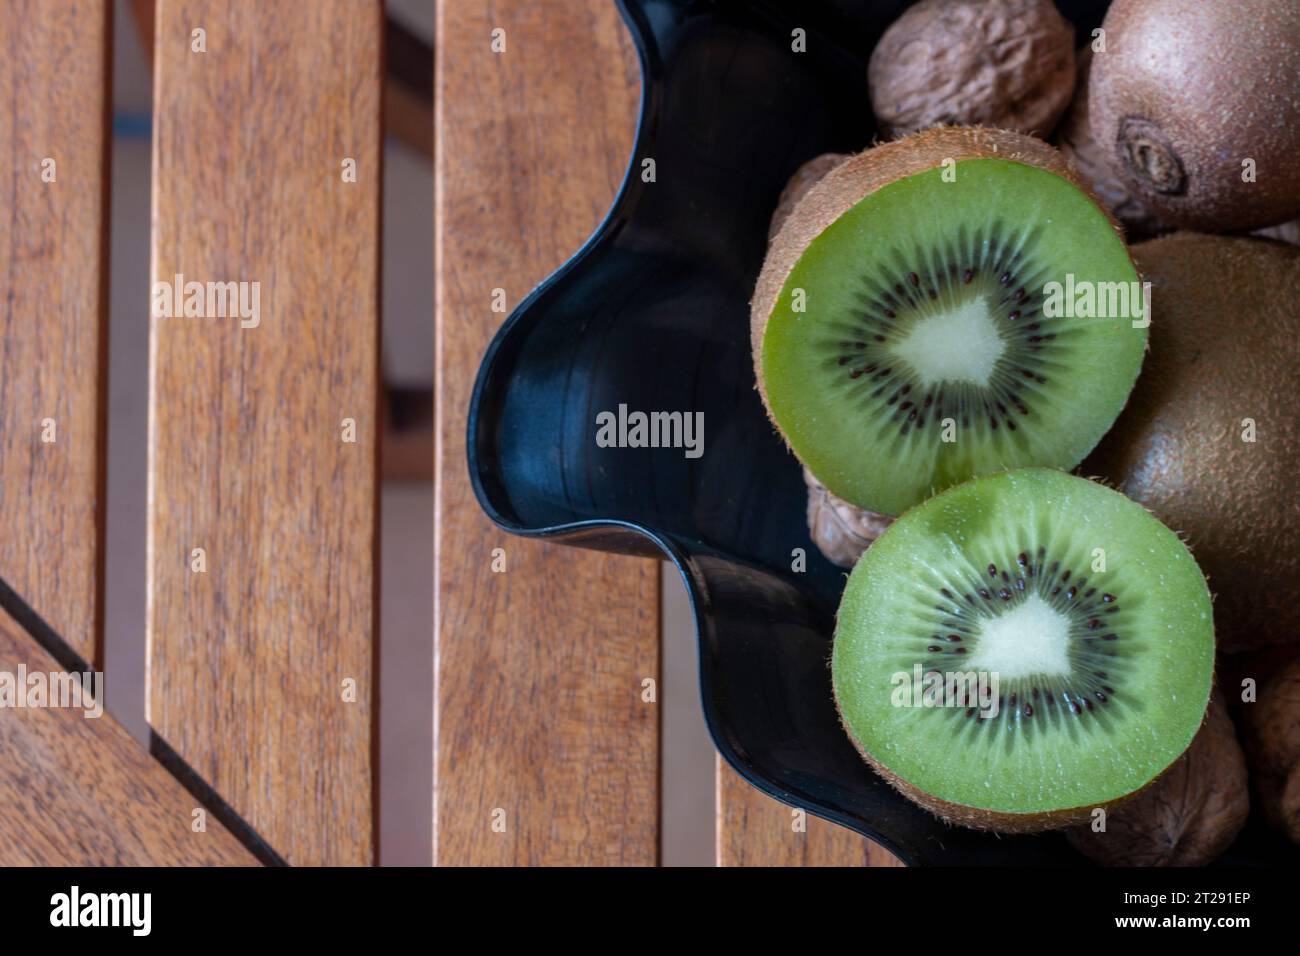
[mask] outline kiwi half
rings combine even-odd
[[[1093,808],[1113,803],[1149,785],[1187,749],[1206,713],[1214,667],[1214,636],[1210,597],[1204,577],[1181,540],[1133,501],[1099,484],[1050,469],[1025,469],[964,483],[905,513],[865,552],[850,577],[840,605],[832,658],[834,693],[843,724],[863,756],[902,793],[948,821],[1007,832],[1029,832],[1084,822]],[[956,675],[998,676],[990,706],[939,696],[940,706],[916,706],[925,696],[900,697],[901,675],[911,684],[917,672]]]
[[[944,127],[881,146],[853,157],[827,174],[797,205],[771,244],[752,305],[752,335],[758,386],[771,418],[798,458],[832,493],[857,506],[894,516],[936,491],[975,476],[1031,464],[1073,468],[1096,443],[1122,408],[1141,364],[1147,332],[1127,313],[1104,318],[1046,315],[1049,283],[1078,288],[1121,282],[1130,293],[1139,279],[1118,231],[1055,149],[1028,136],[992,130]]]

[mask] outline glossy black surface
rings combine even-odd
[[[510,531],[619,552],[668,555],[682,571],[693,602],[700,643],[700,680],[706,719],[720,752],[745,777],[772,796],[860,831],[913,864],[990,863],[1077,863],[1080,859],[1058,835],[1014,839],[947,827],[894,792],[862,762],[840,728],[832,702],[828,661],[833,620],[845,573],[825,561],[808,539],[801,470],[770,427],[758,398],[750,359],[748,303],[765,250],[768,222],[782,188],[798,164],[825,151],[860,151],[875,134],[866,89],[866,56],[906,2],[739,3],[626,0],[622,11],[639,47],[644,76],[642,116],[627,181],[607,220],[577,256],[539,287],[511,316],[486,354],[476,387],[469,423],[470,472],[481,504],[494,521]],[[599,448],[596,443],[596,414],[625,404],[630,410],[704,412],[704,454],[691,460],[679,449]],[[1084,38],[1101,19],[1104,3],[1059,3]],[[791,30],[807,30],[807,53],[791,53]],[[806,551],[807,571],[791,571],[794,549]],[[641,181],[644,158],[655,160],[656,182]]]

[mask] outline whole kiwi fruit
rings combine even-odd
[[[1116,423],[1082,467],[1087,474],[1103,476],[1187,538],[1216,595],[1215,612],[1220,648],[1230,652],[1295,640],[1300,631],[1300,603],[1295,600],[1300,575],[1300,509],[1296,505],[1296,483],[1300,468],[1300,428],[1296,413],[1300,340],[1296,333],[1296,304],[1300,299],[1300,248],[1260,239],[1179,233],[1133,246],[1134,261],[1152,286],[1150,349],[1135,390]]]
[[[1125,228],[1129,241],[1145,240],[1169,229],[1147,207],[1141,195],[1116,172],[1111,162],[1111,151],[1102,147],[1093,137],[1089,115],[1088,82],[1093,56],[1091,47],[1084,47],[1077,55],[1079,73],[1074,96],[1069,109],[1056,134],[1057,145],[1071,164]]]
[[[1293,0],[1237,0],[1231,3],[1200,0],[1113,0],[1103,22],[1106,50],[1095,55],[1089,82],[1090,120],[1094,139],[1109,150],[1116,172],[1143,196],[1153,215],[1177,228],[1220,232],[1247,231],[1300,217],[1300,107],[1300,5]]]

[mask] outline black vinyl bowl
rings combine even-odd
[[[620,8],[640,53],[643,81],[640,123],[626,180],[606,220],[577,254],[536,289],[507,320],[483,359],[469,414],[469,469],[478,499],[491,519],[507,531],[620,553],[669,557],[681,571],[689,592],[699,636],[699,670],[705,718],[720,753],[746,779],[772,797],[858,831],[885,846],[908,864],[1073,864],[1083,862],[1059,834],[1006,838],[945,825],[895,792],[860,759],[837,720],[828,665],[833,621],[846,573],[825,561],[808,537],[801,469],[770,425],[756,391],[751,361],[748,305],[764,255],[769,220],[783,186],[800,163],[826,151],[861,151],[876,135],[866,87],[866,60],[882,32],[909,4],[900,0],[801,0],[742,3],[723,0],[621,0]],[[599,447],[596,415],[622,406],[630,410],[704,413],[704,454],[692,459],[682,449]],[[1102,19],[1105,2],[1057,0],[1083,42]],[[792,52],[794,29],[805,30],[807,52]],[[654,159],[654,182],[643,181],[643,160]],[[806,555],[806,571],[792,571],[798,548]],[[1257,847],[1274,842],[1257,834],[1243,840]],[[1229,856],[1256,860],[1260,854],[1247,848]]]

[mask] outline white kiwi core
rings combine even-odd
[[[1023,602],[1006,612],[983,623],[975,652],[971,655],[970,666],[976,670],[998,674],[1000,680],[1034,676],[1067,676],[1069,672],[1069,620],[1036,594],[1031,594]]]
[[[964,302],[954,303],[944,311],[921,318],[891,350],[914,369],[925,387],[943,383],[967,383],[987,387],[998,361],[1006,351],[1006,344],[999,332],[988,304],[982,296],[973,296]]]

